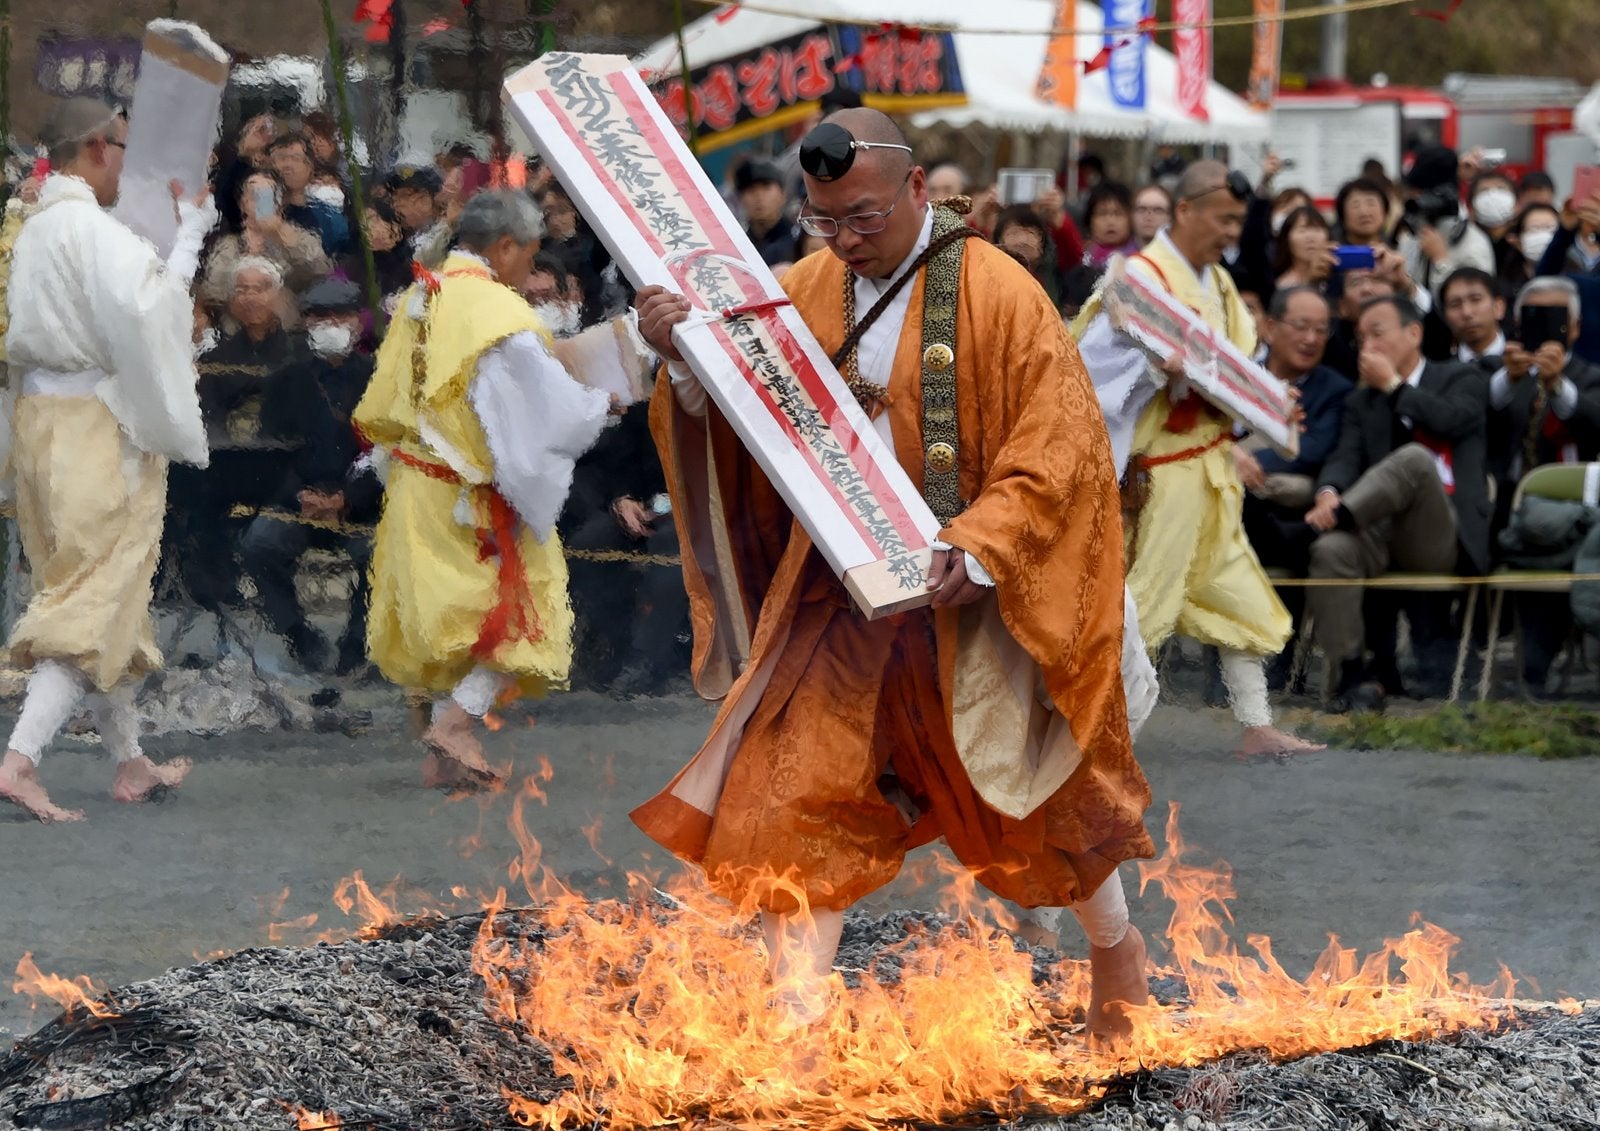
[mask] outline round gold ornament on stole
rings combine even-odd
[[[938,473],[948,473],[956,467],[956,450],[954,446],[946,442],[941,441],[929,445],[926,451],[926,461],[929,468]]]
[[[925,349],[923,356],[923,362],[925,367],[935,372],[943,372],[951,367],[954,361],[954,354],[952,348],[945,344],[936,342]]]

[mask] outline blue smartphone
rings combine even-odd
[[[1374,269],[1376,265],[1375,251],[1371,246],[1361,245],[1341,245],[1334,249],[1337,260],[1337,270],[1342,271],[1356,269]]]

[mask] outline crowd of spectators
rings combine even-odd
[[[1261,363],[1298,390],[1307,419],[1298,457],[1288,460],[1241,435],[1236,451],[1246,526],[1264,566],[1291,576],[1363,577],[1391,568],[1481,574],[1514,557],[1511,501],[1521,476],[1541,464],[1600,458],[1600,200],[1558,201],[1551,178],[1537,170],[1515,179],[1469,155],[1424,145],[1397,184],[1370,161],[1322,209],[1271,160],[1252,189],[1244,232],[1225,263],[1258,321]],[[217,152],[213,185],[222,216],[197,282],[195,337],[212,468],[172,470],[164,581],[188,602],[219,613],[250,600],[308,671],[363,671],[364,564],[382,493],[349,420],[371,374],[381,324],[422,266],[436,265],[448,251],[452,222],[489,167],[463,147],[368,176],[360,214],[331,118],[316,113],[293,125],[257,117]],[[561,522],[580,627],[575,682],[622,693],[655,692],[684,676],[688,631],[670,504],[641,403],[581,463]],[[927,170],[930,197],[970,197],[968,222],[1024,265],[1070,320],[1100,282],[1113,257],[1137,254],[1171,221],[1180,156],[1164,149],[1146,184],[1119,184],[1092,158],[1071,200],[1059,183],[1029,202],[1002,207],[997,191],[951,162]],[[1310,604],[1318,644],[1333,666],[1324,694],[1335,709],[1407,692],[1438,693],[1451,665],[1463,608],[1440,594],[1285,589],[1297,622]],[[534,161],[524,184],[543,209],[548,232],[528,278],[515,283],[560,337],[624,311],[631,291],[562,188]],[[735,160],[724,193],[775,274],[823,246],[796,225],[802,192],[792,149],[773,157]],[[312,625],[296,594],[296,564],[311,549],[339,551],[358,567],[348,622],[334,642]],[[1351,533],[1348,500],[1374,490],[1368,473],[1414,439],[1433,453],[1406,473],[1443,479],[1452,515],[1430,514],[1417,483],[1396,478],[1387,520]],[[1547,597],[1523,597],[1523,677],[1542,692],[1567,622]],[[1271,668],[1277,688],[1290,681],[1294,641]],[[1410,671],[1403,677],[1397,625],[1408,624]]]
[[[350,417],[370,381],[383,325],[421,267],[437,266],[449,251],[453,223],[471,190],[491,182],[490,166],[464,147],[364,175],[364,209],[357,213],[351,173],[327,115],[311,114],[296,122],[256,117],[216,151],[211,185],[222,218],[208,244],[195,287],[195,343],[201,407],[212,455],[208,469],[172,466],[158,595],[232,624],[248,608],[285,641],[290,658],[307,672],[373,677],[365,656],[366,568],[383,490]],[[580,463],[559,530],[570,550],[571,591],[580,625],[574,684],[635,694],[656,692],[682,678],[688,667],[687,605],[675,559],[678,548],[644,403],[632,406]],[[608,256],[548,172],[534,162],[521,180],[544,211],[548,231],[528,279],[512,281],[560,338],[622,312],[632,296]],[[297,578],[306,554],[330,550],[354,580],[344,624],[329,634],[303,606]],[[12,193],[24,215],[39,187],[37,172]],[[371,253],[370,269],[357,232]]]

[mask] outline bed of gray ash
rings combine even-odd
[[[501,1089],[548,1100],[563,1086],[542,1043],[489,1021],[480,1007],[482,984],[471,971],[471,949],[481,915],[393,926],[378,938],[305,948],[255,948],[107,993],[115,1018],[63,1015],[0,1055],[0,1128],[282,1129],[296,1127],[294,1108],[337,1113],[346,1129],[411,1131],[513,1127]],[[1100,1108],[1069,1118],[1004,1122],[991,1113],[974,1112],[948,1126],[1197,1131],[1210,1128],[1293,1129],[1456,1129],[1547,1128],[1600,1130],[1600,1011],[1569,1016],[1554,1011],[1513,1015],[1499,1031],[1422,1044],[1388,1043],[1277,1064],[1243,1055],[1200,1069],[1144,1072],[1117,1080]],[[909,925],[935,933],[946,924],[938,915],[902,913],[881,917],[851,916],[840,965],[892,980],[898,965],[882,948],[903,940]],[[532,915],[501,915],[499,934],[538,941],[542,927]],[[1167,982],[1155,989],[1166,1000],[1182,999],[1182,985]],[[1041,976],[1052,955],[1038,950],[1035,965]]]

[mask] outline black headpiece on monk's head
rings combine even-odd
[[[802,141],[799,150],[799,163],[806,173],[818,180],[831,181],[843,177],[854,164],[857,151],[875,149],[899,149],[909,156],[913,153],[910,145],[859,141],[844,127],[828,121],[816,126]]]

